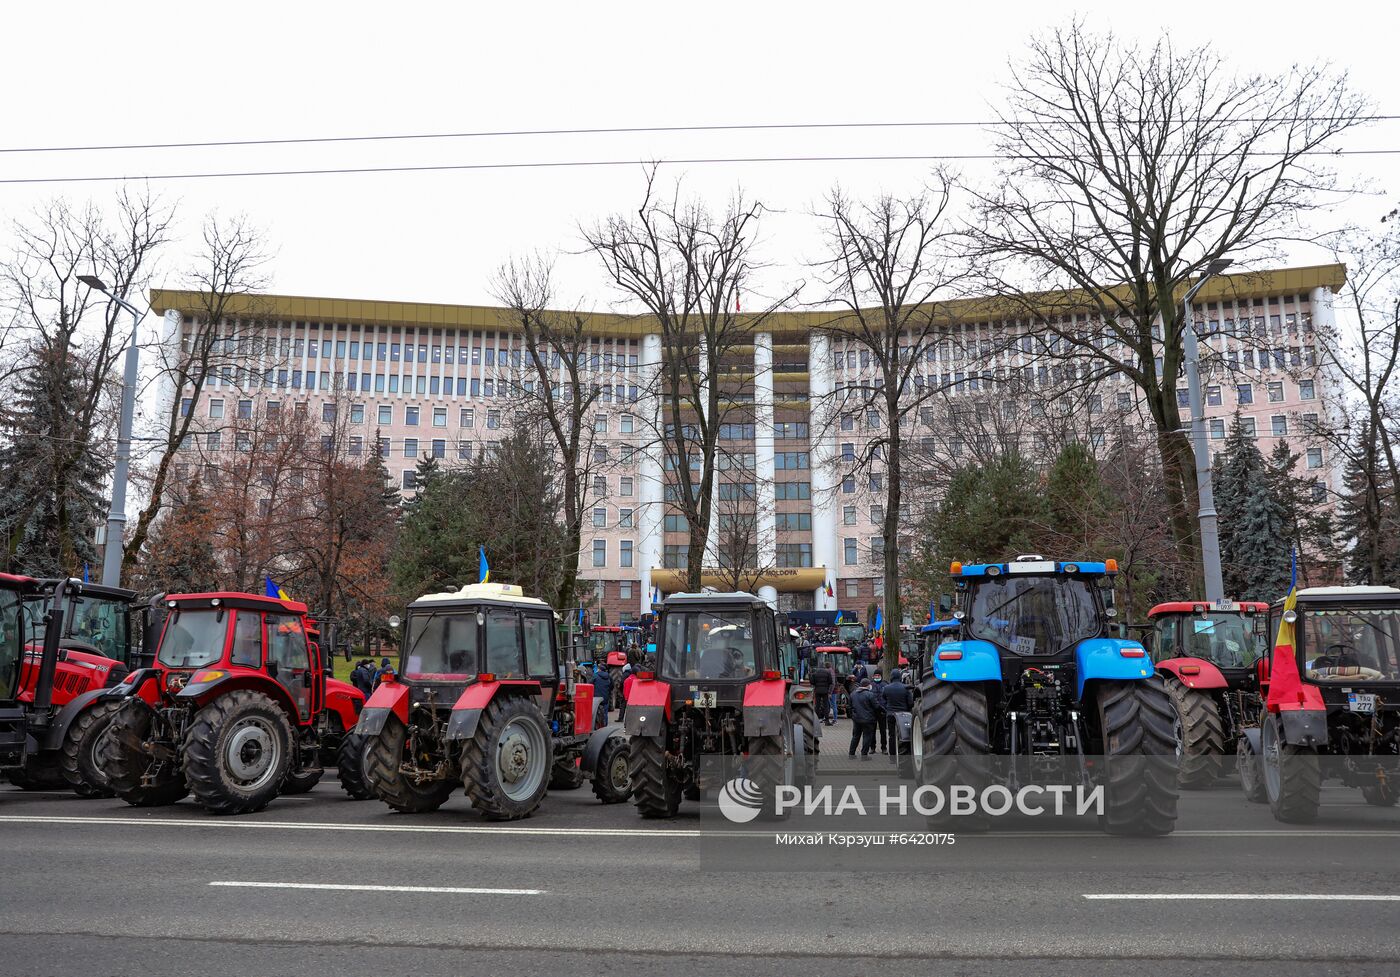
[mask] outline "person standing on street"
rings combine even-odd
[[[889,751],[890,762],[895,762],[898,745],[898,735],[896,715],[901,712],[910,712],[913,708],[913,694],[903,680],[904,676],[896,672],[891,681],[884,684],[882,692],[885,716],[885,723],[888,728],[888,740],[891,747]],[[922,735],[916,729],[913,735]]]
[[[886,713],[884,705],[883,690],[885,686],[881,671],[877,669],[873,674],[871,682],[871,690],[875,700],[877,709],[877,727],[879,750],[882,754],[888,753]]]
[[[831,698],[835,680],[833,672],[828,666],[818,665],[812,668],[811,680],[814,692],[816,710],[819,721],[826,725],[835,725],[835,720],[832,716],[832,705]]]
[[[596,704],[595,711],[595,728],[601,728],[607,725],[609,711],[608,707],[611,684],[608,667],[595,665],[593,683]]]
[[[878,711],[876,700],[871,690],[869,679],[862,679],[851,696],[850,709],[853,726],[849,755],[853,758],[859,745],[862,759],[867,761],[874,748],[874,740]]]

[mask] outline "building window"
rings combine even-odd
[[[1306,453],[1306,461],[1308,469],[1319,469],[1323,467],[1323,452],[1321,448],[1309,448]]]
[[[363,449],[363,437],[359,436],[351,436],[349,439],[349,455],[356,457],[361,456]]]
[[[603,508],[594,508],[592,511],[592,525],[596,528],[604,528],[606,525],[606,510]]]
[[[219,450],[221,446],[221,432],[217,431],[211,431],[206,434],[206,448],[209,450]]]
[[[782,543],[777,545],[776,552],[777,567],[812,567],[812,545],[808,543]]]
[[[620,543],[620,566],[624,568],[631,568],[633,565],[633,542],[630,540],[622,540]]]
[[[683,514],[668,514],[664,516],[664,531],[681,533],[689,531],[688,522]]]
[[[1248,383],[1242,383],[1237,385],[1237,402],[1241,405],[1249,405],[1253,403],[1253,395],[1252,384]]]
[[[489,410],[487,414],[487,428],[493,430],[500,429],[501,425],[501,415],[499,410]]]
[[[625,600],[630,600],[633,596],[633,592],[632,581],[628,580],[619,581],[619,598]]]
[[[1287,436],[1288,432],[1287,416],[1283,415],[1273,415],[1271,419],[1272,429],[1272,434],[1276,437],[1282,437]]]
[[[469,461],[471,459],[472,447],[470,441],[464,439],[458,441],[458,450],[457,455],[459,460],[465,460]]]
[[[606,414],[597,414],[594,420],[594,433],[608,434],[608,419]]]
[[[1240,417],[1241,431],[1246,437],[1253,438],[1257,437],[1257,430],[1256,419],[1251,416]]]
[[[688,544],[666,544],[663,550],[663,567],[670,569],[686,568],[688,561]]]
[[[220,419],[224,417],[224,402],[222,398],[211,398],[208,403],[208,417],[215,419]]]
[[[620,432],[624,434],[629,434],[634,433],[634,416],[629,414],[622,414],[620,421]]]
[[[1222,402],[1222,388],[1217,385],[1213,385],[1206,388],[1206,402],[1208,406],[1221,406]]]
[[[774,457],[776,470],[805,470],[810,467],[809,452],[777,452]],[[745,467],[752,468],[752,463]]]
[[[1327,495],[1325,486],[1323,482],[1319,480],[1313,480],[1310,485],[1311,491],[1311,502],[1318,503],[1325,501]]]
[[[237,415],[239,419],[251,419],[253,412],[253,404],[251,399],[242,399],[238,400]]]
[[[843,494],[853,494],[855,491],[855,479],[853,475],[848,475],[843,477],[842,484],[842,490]]]
[[[606,567],[606,541],[601,539],[596,539],[592,541],[592,567]]]
[[[377,423],[380,425],[389,425],[393,423],[393,407],[390,405],[379,405],[377,411]]]
[[[854,415],[849,413],[841,415],[840,427],[842,431],[850,431],[854,430]]]
[[[859,598],[859,582],[855,580],[846,580],[845,594],[848,599]]]
[[[1267,383],[1268,400],[1272,403],[1284,402],[1284,384],[1280,381]]]
[[[619,510],[619,517],[618,524],[619,528],[634,528],[633,509],[624,508]]]
[[[882,505],[871,505],[869,514],[872,524],[881,525],[884,519],[884,509]]]
[[[1299,383],[1299,397],[1301,400],[1308,401],[1315,399],[1315,382],[1312,380],[1301,380]]]
[[[406,438],[403,443],[403,457],[408,458],[416,458],[418,451],[418,440],[415,438]]]
[[[869,490],[873,492],[877,492],[882,490],[882,474],[873,472],[869,474]]]
[[[866,420],[867,428],[872,429],[878,429],[880,425],[880,416],[878,412],[873,410],[866,413]]]
[[[363,424],[365,420],[365,405],[361,404],[352,404],[350,411],[350,422],[356,424]]]
[[[405,424],[409,426],[418,426],[419,422],[420,408],[413,406],[407,406],[405,409]]]
[[[855,461],[854,443],[842,443],[841,448],[841,459],[844,461]]]
[[[775,500],[803,500],[810,499],[810,482],[779,482],[774,485]]]
[[[1132,409],[1133,403],[1131,394],[1127,392],[1117,392],[1116,402],[1119,410],[1127,411]],[[1179,391],[1178,398],[1180,404],[1184,395],[1188,395],[1188,391]]]
[[[631,497],[633,494],[633,478],[624,476],[620,478],[619,489],[620,496],[625,497]]]
[[[845,538],[843,542],[844,560],[844,564],[848,566],[853,566],[857,564],[857,556],[858,548],[856,538]]]
[[[843,510],[843,524],[848,525],[855,525],[857,521],[857,510],[855,506],[845,506]]]
[[[403,470],[401,477],[401,485],[403,490],[414,490],[416,486],[415,479],[415,472],[413,469]]]
[[[811,531],[811,513],[803,512],[792,512],[790,513],[777,513],[775,517],[775,528],[780,531]]]
[[[433,426],[445,428],[447,425],[447,407],[438,407],[433,409]]]
[[[593,492],[600,498],[606,497],[608,493],[607,481],[606,476],[598,475],[593,478]]]
[[[1209,434],[1211,439],[1224,439],[1226,432],[1224,419],[1220,418],[1213,418],[1209,420]]]
[[[436,459],[441,459],[445,458],[445,449],[446,441],[443,439],[435,439],[432,441],[431,456]]]

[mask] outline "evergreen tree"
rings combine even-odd
[[[199,593],[221,589],[217,564],[214,508],[197,478],[189,487],[181,501],[163,514],[153,527],[149,544],[143,548],[143,558],[137,568],[136,583],[142,591],[173,593]]]
[[[1273,600],[1287,590],[1290,566],[1290,544],[1286,515],[1273,494],[1274,482],[1270,468],[1251,437],[1245,434],[1237,415],[1214,467],[1215,502],[1218,514],[1222,572],[1226,596],[1244,600]]]
[[[1378,470],[1377,449],[1368,429],[1363,426],[1354,449],[1349,454],[1344,476],[1344,489],[1338,508],[1337,522],[1339,535],[1351,544],[1342,563],[1347,582],[1358,585],[1383,585],[1400,586],[1400,516],[1390,502],[1389,495],[1366,469],[1369,464],[1373,472]]]
[[[1047,513],[1047,532],[1042,550],[1052,551],[1060,558],[1103,558],[1120,556],[1115,552],[1109,552],[1104,533],[1112,504],[1097,461],[1086,446],[1078,442],[1071,442],[1061,450],[1047,476],[1045,490]]]
[[[1332,522],[1324,501],[1315,499],[1312,492],[1313,483],[1298,476],[1295,469],[1300,455],[1292,450],[1286,440],[1279,440],[1269,457],[1270,492],[1283,515],[1286,535],[1291,550],[1298,554],[1300,586],[1307,583],[1310,577],[1316,575],[1315,563],[1334,564]]]
[[[0,448],[0,537],[6,544],[0,555],[0,566],[10,571],[41,576],[82,575],[83,565],[96,566],[99,561],[94,539],[96,529],[105,521],[108,502],[104,488],[108,467],[93,449],[75,417],[74,408],[82,400],[81,367],[73,356],[39,347],[14,382],[13,394],[1,417],[8,439]]]

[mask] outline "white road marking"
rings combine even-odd
[[[667,828],[604,828],[538,827],[487,824],[447,825],[381,824],[230,819],[210,817],[193,818],[0,815],[0,823],[150,826],[394,833],[541,836],[597,838],[770,838],[776,832],[814,832],[887,837],[891,831],[912,830],[897,827],[861,832],[840,826],[804,827],[796,823],[766,830],[718,830]],[[1400,830],[1340,830],[1315,828],[1307,829],[1202,829],[1178,830],[1160,841],[1168,844],[1172,838],[1218,839],[1292,837],[1366,840],[1400,838]],[[1031,838],[1089,839],[1104,843],[1106,837],[1095,831],[1060,831],[1043,830],[959,834],[959,843]]]
[[[1120,894],[1083,894],[1086,900],[1175,901],[1254,901],[1258,900],[1279,901],[1341,901],[1364,902],[1400,902],[1400,895],[1308,893],[1295,894],[1259,893],[1124,893]]]
[[[349,891],[378,892],[489,895],[521,896],[545,894],[546,890],[532,889],[414,886],[280,882],[236,881],[211,881],[208,886],[217,887]]]

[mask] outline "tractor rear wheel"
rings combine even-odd
[[[197,801],[210,813],[231,815],[261,811],[278,795],[288,774],[292,751],[292,729],[285,712],[270,696],[250,690],[237,690],[215,698],[196,713],[186,733],[182,750],[184,776]]]
[[[682,785],[668,775],[665,764],[664,742],[661,738],[646,736],[631,736],[628,746],[629,764],[628,768],[633,800],[642,818],[672,817],[677,813],[681,799]]]
[[[552,768],[548,786],[548,790],[566,791],[580,788],[586,780],[586,776],[579,765],[576,758],[556,760]]]
[[[1284,823],[1309,823],[1316,819],[1320,802],[1321,770],[1318,754],[1314,748],[1284,743],[1280,720],[1273,715],[1266,717],[1261,732],[1261,765],[1266,796],[1275,819]]]
[[[145,748],[145,744],[169,738],[164,722],[157,713],[139,699],[127,699],[109,719],[105,733],[96,739],[96,762],[104,781],[128,804],[139,807],[165,806],[181,800],[190,792],[171,743],[160,746],[170,755],[158,760]]]
[[[803,759],[807,769],[800,769],[796,771],[797,776],[804,781],[814,776],[816,772],[820,753],[820,725],[816,713],[815,704],[808,702],[793,705],[792,714],[794,722],[801,728]]]
[[[1224,772],[1224,739],[1223,724],[1215,699],[1207,693],[1189,687],[1175,677],[1166,677],[1165,687],[1176,713],[1175,730],[1177,743],[1178,771],[1178,784],[1182,789],[1193,790],[1209,789]]]
[[[403,813],[421,813],[436,810],[452,796],[457,786],[455,780],[448,779],[416,783],[403,773],[402,768],[407,741],[407,728],[395,717],[390,717],[376,737],[368,738],[362,753],[362,769],[364,782],[373,793],[392,808]],[[345,739],[352,740],[355,733]]]
[[[553,758],[553,745],[550,731],[534,702],[523,697],[496,696],[482,713],[475,734],[464,746],[462,765],[464,785],[474,807],[491,820],[511,820],[526,817],[538,807],[546,792]]]
[[[61,750],[60,764],[66,780],[80,797],[112,797],[116,794],[107,784],[98,765],[96,751],[98,743],[107,730],[111,719],[123,704],[119,701],[100,701],[92,704],[76,716],[66,732]]]
[[[1112,835],[1157,836],[1171,833],[1177,817],[1178,788],[1174,760],[1176,746],[1173,731],[1175,709],[1161,679],[1156,676],[1142,680],[1101,682],[1097,691],[1097,715],[1106,772],[1104,812],[1099,818],[1102,829]]]
[[[1237,741],[1236,756],[1236,768],[1247,801],[1251,803],[1262,803],[1267,800],[1260,760],[1247,736],[1241,735]]]
[[[777,787],[788,782],[786,762],[790,757],[789,750],[794,730],[789,725],[786,735],[748,737],[746,743],[749,779],[756,785],[759,791],[761,817],[768,819],[779,818],[776,808]]]
[[[624,736],[615,735],[609,737],[604,743],[597,760],[591,784],[595,797],[604,804],[620,803],[627,800],[631,795],[628,742]]]
[[[345,735],[340,742],[337,753],[338,778],[342,788],[352,800],[364,800],[373,798],[375,794],[366,779],[365,759],[370,741],[365,735],[352,732]]]
[[[1362,788],[1362,795],[1368,805],[1383,807],[1394,807],[1400,799],[1400,792],[1390,781],[1367,786]]]
[[[930,829],[945,829],[952,825],[972,831],[987,830],[986,818],[981,813],[955,817],[950,812],[951,799],[947,795],[947,788],[955,784],[970,785],[979,795],[988,778],[991,751],[987,696],[978,685],[940,681],[931,672],[922,680],[914,735],[921,738],[922,748],[916,754],[915,772],[923,784],[937,786],[945,792],[944,804],[937,813],[925,816]]]
[[[45,754],[27,756],[23,767],[14,770],[8,775],[11,784],[23,790],[32,791],[59,791],[67,789],[69,785],[55,755]]]

